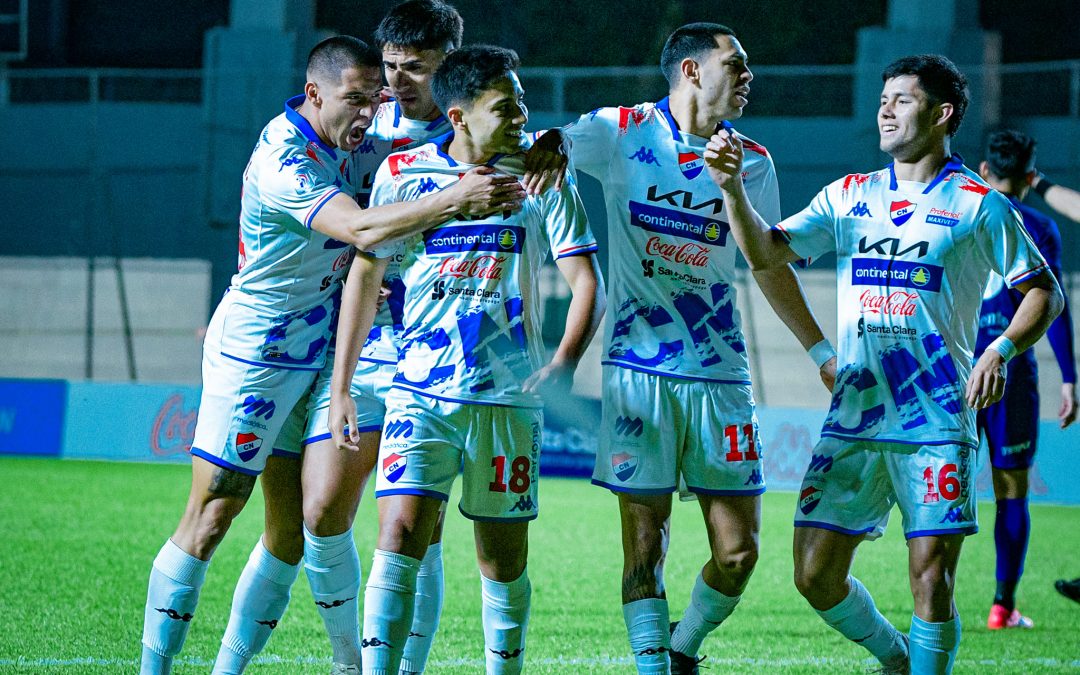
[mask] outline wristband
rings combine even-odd
[[[817,365],[819,369],[832,358],[836,357],[836,352],[833,346],[826,338],[811,347],[807,352],[811,359]]]
[[[1001,355],[1006,364],[1018,353],[1015,344],[1008,338],[1002,335],[995,339],[988,345],[987,349],[992,349]]]
[[[1037,183],[1032,188],[1035,193],[1044,198],[1047,190],[1055,185],[1055,184],[1048,179],[1043,173],[1039,173]]]

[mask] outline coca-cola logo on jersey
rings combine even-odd
[[[897,291],[887,294],[876,294],[869,290],[864,290],[860,296],[861,312],[883,315],[900,316],[914,316],[918,310],[917,304],[918,294],[901,291]]]
[[[332,266],[332,271],[335,272],[339,271],[347,267],[352,258],[353,250],[350,248],[340,254],[335,260]]]
[[[453,257],[445,259],[439,267],[439,277],[489,279],[498,280],[502,279],[502,275],[507,256],[482,255],[472,258],[459,258]]]
[[[648,239],[645,249],[646,254],[660,257],[670,262],[689,265],[693,267],[705,267],[709,261],[710,248],[691,242],[676,244],[662,241],[659,237],[653,236]]]

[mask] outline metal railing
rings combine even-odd
[[[204,71],[160,69],[13,69],[0,67],[0,106],[57,103],[137,102],[202,103]],[[660,96],[668,87],[657,66],[634,67],[581,67],[523,68],[519,71],[527,92],[526,100],[533,111],[558,114],[583,112],[604,105],[623,104]],[[755,116],[846,117],[852,115],[856,65],[753,65],[754,80],[749,111]],[[1080,116],[1080,59],[1031,63],[1003,64],[990,67],[1001,79],[1002,113],[1006,116]],[[982,69],[968,66],[963,70],[974,79]]]

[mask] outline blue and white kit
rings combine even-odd
[[[837,252],[838,370],[831,405],[802,487],[795,525],[821,527],[851,534],[879,535],[883,531],[892,502],[899,502],[907,537],[977,531],[974,488],[975,414],[964,401],[964,387],[971,372],[982,292],[992,271],[1002,276],[1010,288],[1048,269],[1009,201],[989,187],[954,155],[930,184],[897,180],[892,167],[869,174],[852,174],[825,187],[806,209],[776,225],[796,255],[813,258],[832,251]],[[891,483],[891,492],[870,494],[865,485]]]
[[[672,116],[667,99],[634,107],[603,108],[585,115],[562,132],[570,140],[572,166],[602,182],[609,225],[609,278],[604,354],[603,419],[593,482],[616,491],[660,494],[674,492],[682,478],[691,491],[706,494],[754,495],[765,491],[747,354],[736,297],[736,244],[731,234],[721,192],[705,172],[703,156],[706,139],[681,131]],[[750,139],[740,136],[746,150],[745,181],[752,204],[769,223],[779,222],[780,212],[775,169],[767,150]]]

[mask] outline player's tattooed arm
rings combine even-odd
[[[1024,296],[1011,321],[998,341],[1003,340],[1010,346],[1013,354],[1022,352],[1031,347],[1040,339],[1063,308],[1064,302],[1060,288],[1052,273],[1048,270],[1015,286]],[[969,406],[975,409],[985,408],[1000,399],[1004,391],[1007,359],[992,343],[981,355],[971,372],[966,387],[966,399]]]
[[[209,494],[217,497],[236,498],[245,500],[251,495],[257,476],[247,475],[221,467],[215,467],[212,474],[208,488]]]
[[[564,136],[560,129],[551,129],[541,133],[532,146],[525,154],[525,172],[522,182],[528,195],[536,195],[551,187],[557,191],[561,189],[567,170],[569,153]]]

